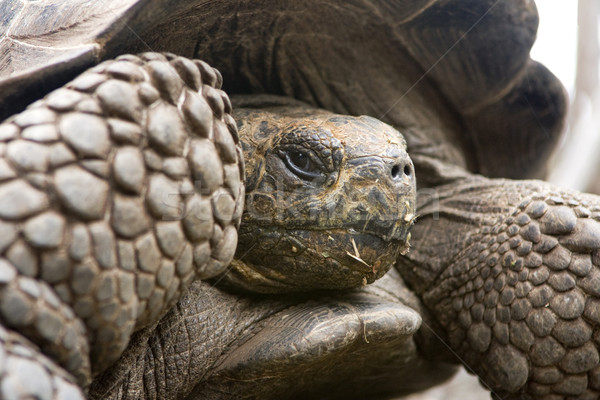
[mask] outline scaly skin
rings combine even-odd
[[[7,332],[2,338],[23,335],[74,377],[79,385],[85,389],[93,376],[107,368],[121,355],[134,332],[158,320],[174,304],[194,279],[208,279],[222,272],[233,258],[244,197],[243,164],[237,131],[227,95],[220,90],[221,76],[204,62],[148,52],[139,56],[126,56],[100,64],[0,125],[1,176],[0,195],[0,319]],[[39,367],[18,368],[32,358],[43,358],[34,346],[30,346],[31,355],[16,353],[11,357],[0,359],[2,396],[18,393],[9,382],[36,378]],[[55,378],[40,377],[43,381],[62,382],[64,374],[57,366],[44,370]],[[44,398],[61,398],[57,385]]]
[[[479,376],[482,383],[499,399],[596,399],[600,394],[600,359],[598,351],[600,334],[600,197],[559,188],[541,181],[515,181],[475,176],[438,162],[432,162],[438,170],[450,177],[447,184],[419,191],[418,220],[413,231],[414,248],[407,256],[399,259],[398,268],[442,326],[448,344],[466,366]]]

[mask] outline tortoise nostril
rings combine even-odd
[[[391,175],[393,179],[399,179],[400,177],[400,173],[401,169],[399,165],[394,165],[391,170]]]
[[[412,173],[412,169],[409,163],[403,166],[398,164],[392,167],[391,171],[391,175],[394,180],[397,180],[402,179],[403,174],[404,176],[410,177]]]

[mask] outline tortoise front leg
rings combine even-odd
[[[98,65],[0,125],[0,397],[27,396],[49,399],[67,398],[57,382],[64,382],[82,397],[74,382],[85,390],[94,375],[103,371],[121,356],[134,332],[158,321],[196,279],[208,279],[224,271],[234,254],[244,195],[243,168],[240,146],[228,96],[220,89],[221,75],[206,64],[169,54],[147,53],[137,56],[125,55]]]
[[[597,398],[600,394],[600,368],[598,347],[600,333],[600,197],[560,188],[541,181],[517,181],[484,178],[455,171],[452,183],[419,192],[419,218],[412,232],[414,249],[397,263],[401,273],[419,294],[442,327],[448,344],[467,366],[480,377],[480,381],[500,398],[527,398],[578,399]]]

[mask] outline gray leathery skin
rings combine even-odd
[[[220,88],[221,75],[202,61],[186,59],[169,54],[145,53],[137,56],[127,55],[99,64],[0,125],[0,318],[4,327],[25,336],[74,377],[84,389],[94,376],[118,359],[134,332],[158,320],[174,304],[194,279],[207,279],[223,272],[233,257],[244,197],[243,164],[237,132],[228,97]],[[1,378],[0,387],[30,370],[16,369],[13,377],[10,371]],[[57,385],[49,398],[57,398]]]

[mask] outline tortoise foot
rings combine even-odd
[[[152,331],[139,336],[113,368],[97,378],[91,386],[90,395],[91,399],[134,399],[167,398],[254,399],[309,398],[347,399],[386,398],[423,390],[450,377],[456,370],[454,365],[426,360],[418,350],[414,335],[421,325],[421,315],[415,310],[420,308],[418,300],[407,290],[397,272],[393,271],[374,283],[355,292],[298,297],[276,296],[247,297],[226,293],[204,282],[194,282],[189,291]]]

